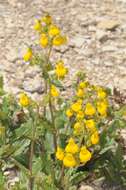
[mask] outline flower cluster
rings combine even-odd
[[[38,32],[39,34],[39,43],[42,48],[49,48],[53,46],[60,46],[66,44],[67,41],[66,36],[62,35],[59,27],[54,24],[52,19],[50,15],[47,15],[43,17],[42,18],[35,21],[34,30]],[[24,61],[30,61],[33,55],[33,53],[32,48],[28,48],[24,56],[23,57]]]
[[[66,115],[70,122],[72,119],[72,129],[71,127],[72,135],[68,142],[65,148],[63,149],[58,146],[57,148],[56,155],[57,159],[62,160],[64,165],[67,167],[73,167],[81,164],[82,163],[84,164],[90,160],[92,156],[93,152],[93,146],[99,143],[100,137],[100,130],[98,127],[98,123],[107,116],[108,106],[107,94],[105,90],[101,87],[92,85],[87,81],[80,80],[79,84],[77,84],[76,89],[76,93],[69,107],[66,111]],[[49,62],[49,57],[53,47],[63,45],[66,43],[66,36],[62,35],[61,31],[59,27],[55,25],[50,15],[47,15],[35,21],[34,30],[38,32],[39,36],[39,43],[40,47],[46,49],[47,57],[47,65]],[[47,93],[54,99],[60,97],[60,91],[53,81],[53,79],[60,80],[64,79],[68,71],[64,64],[63,60],[58,60],[56,63],[51,65],[51,69],[54,73],[53,78],[44,79],[48,81],[48,87]],[[20,100],[20,104],[25,108],[30,103],[29,99],[26,94],[21,94]],[[26,62],[32,60],[33,56],[33,50],[29,47],[26,53],[23,58]],[[48,68],[47,71],[48,73]]]
[[[76,144],[73,138],[70,138],[67,145],[66,144],[65,150],[64,150],[59,147],[57,149],[56,155],[57,159],[61,160],[62,161],[63,161],[64,166],[69,167],[74,167],[79,165],[80,163],[80,162],[85,164],[86,163],[90,160],[92,155],[91,156],[91,152],[85,147],[87,146],[81,146],[81,149],[77,143]]]
[[[49,61],[49,57],[52,49],[54,46],[59,46],[64,45],[67,41],[66,36],[62,35],[59,27],[55,25],[53,21],[51,16],[47,14],[46,16],[42,17],[42,18],[35,21],[34,30],[38,32],[39,36],[39,45],[43,48],[47,50],[46,52],[47,54],[47,62]],[[62,60],[58,60],[53,66],[52,64],[52,70],[54,71],[55,77],[58,80],[63,80],[66,75],[68,71],[68,70],[65,66],[63,61]],[[23,60],[26,62],[30,62],[34,56],[35,53],[33,51],[31,47],[30,48],[29,47],[23,57]],[[59,91],[55,85],[53,84],[51,84],[50,87],[50,95],[55,98],[59,97]]]
[[[35,30],[39,32],[40,36],[40,45],[44,48],[46,48],[53,45],[55,46],[59,46],[65,44],[66,42],[66,37],[62,35],[59,27],[58,27],[54,24],[52,19],[50,15],[47,15],[38,20],[36,20],[34,27]]]
[[[107,115],[108,109],[108,103],[106,90],[101,87],[91,85],[89,82],[85,81],[80,81],[78,85],[77,84],[76,93],[74,99],[74,100],[66,111],[66,114],[70,121],[75,121],[72,125],[72,139],[71,137],[64,151],[59,146],[56,153],[56,155],[57,159],[62,160],[64,165],[67,167],[73,167],[78,165],[82,163],[84,164],[90,160],[92,156],[93,152],[93,146],[98,144],[100,139],[100,130],[98,127],[98,123],[105,119]],[[76,140],[77,144],[75,142]]]

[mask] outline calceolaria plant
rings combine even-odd
[[[68,69],[67,68],[62,60],[51,61],[51,55],[55,46],[59,47],[67,43],[67,37],[63,35],[59,27],[55,24],[50,15],[47,15],[35,21],[34,29],[38,35],[40,48],[42,48],[43,53],[36,51],[29,47],[23,57],[24,63],[29,62],[30,65],[38,65],[41,71],[41,75],[44,80],[45,87],[43,95],[39,102],[31,99],[26,92],[21,92],[16,100],[12,95],[1,93],[0,116],[0,134],[1,138],[0,159],[1,168],[8,167],[13,164],[14,170],[18,171],[18,175],[19,179],[11,184],[11,189],[15,190],[20,189],[39,190],[72,190],[77,189],[78,184],[84,179],[94,173],[100,178],[103,173],[104,168],[102,166],[106,161],[104,155],[111,151],[114,155],[116,149],[119,141],[118,135],[120,128],[125,126],[125,120],[123,117],[126,112],[124,107],[120,113],[119,109],[115,111],[113,105],[111,105],[111,96],[109,90],[102,87],[90,84],[86,79],[84,74],[79,71],[76,77],[78,81],[73,85],[74,95],[73,97],[65,99],[62,95],[62,91],[64,90],[63,81],[68,73]],[[9,179],[3,176],[3,169],[1,169],[0,178],[1,176],[0,185],[3,190],[8,182],[9,184]],[[122,165],[116,169],[120,168],[124,171],[123,162],[122,160]],[[105,166],[107,171],[109,164]],[[124,172],[122,181],[124,182]],[[2,92],[2,86],[0,92]]]

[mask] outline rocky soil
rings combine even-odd
[[[69,75],[70,79],[68,83],[71,81],[76,70],[80,69],[87,72],[88,78],[95,83],[107,86],[112,88],[117,87],[124,93],[126,92],[126,0],[60,0],[0,0],[0,72],[4,75],[5,85],[5,89],[16,94],[21,90],[23,90],[32,93],[33,97],[39,97],[38,94],[41,94],[43,90],[42,82],[40,80],[38,68],[31,68],[22,62],[22,56],[27,46],[33,44],[34,40],[36,42],[37,37],[33,30],[33,25],[35,18],[40,16],[47,11],[53,16],[57,23],[67,35],[69,39],[68,46],[60,48],[59,52],[56,48],[54,57],[52,58],[56,60],[60,58],[64,59],[65,63],[70,69]]]
[[[93,83],[107,86],[113,89],[115,87],[119,89],[124,95],[126,91],[126,0],[0,0],[0,73],[4,76],[5,86],[5,90],[17,94],[21,91],[24,90],[31,94],[36,99],[40,97],[43,91],[43,84],[40,78],[38,67],[32,68],[23,62],[22,57],[26,49],[26,47],[36,42],[37,36],[33,30],[33,25],[35,18],[44,14],[44,12],[49,12],[54,18],[56,22],[68,36],[68,45],[62,48],[54,50],[53,59],[55,60],[63,58],[69,70],[69,77],[67,80],[66,87],[70,85],[77,70],[82,70],[86,72],[88,77]]]

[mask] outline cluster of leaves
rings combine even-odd
[[[0,174],[0,189],[6,189],[9,179],[3,175],[3,168],[14,166],[19,172],[18,174],[19,180],[14,183],[11,189],[16,190],[27,190],[25,189],[34,190],[63,190],[72,190],[77,189],[78,184],[92,174],[92,181],[95,173],[96,178],[103,176],[111,183],[119,182],[117,185],[126,185],[125,175],[126,164],[123,157],[123,152],[120,143],[120,130],[126,126],[126,122],[125,118],[126,112],[126,107],[115,109],[113,105],[109,102],[109,94],[105,88],[92,85],[85,80],[85,76],[82,72],[77,75],[77,80],[73,87],[75,94],[70,101],[61,96],[62,89],[64,90],[62,82],[68,71],[62,60],[58,60],[55,64],[51,62],[50,57],[53,46],[58,46],[66,44],[66,38],[62,35],[60,30],[57,26],[53,24],[52,18],[48,15],[36,21],[34,28],[39,33],[39,42],[41,47],[44,48],[45,54],[42,55],[35,52],[29,47],[23,58],[32,65],[36,64],[40,67],[42,76],[45,83],[45,87],[44,94],[39,102],[33,101],[26,93],[22,92],[17,100],[13,95],[6,94],[3,89],[3,80],[1,76],[0,81],[0,94],[1,98],[0,107],[0,163],[1,167]]]

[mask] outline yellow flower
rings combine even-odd
[[[98,88],[97,95],[98,93],[98,98],[101,99],[107,98],[106,97],[107,95],[105,91],[101,88],[99,90]]]
[[[0,136],[3,136],[5,133],[5,127],[0,126]]]
[[[69,118],[73,116],[73,113],[71,109],[67,109],[66,112],[67,117],[69,117]]]
[[[56,97],[60,96],[59,95],[59,92],[57,88],[53,85],[51,85],[51,96]]]
[[[19,102],[21,106],[25,107],[29,105],[30,104],[30,100],[28,96],[26,95],[28,94],[22,93],[20,95]]]
[[[60,34],[60,30],[57,26],[53,25],[51,25],[49,29],[49,32],[48,32],[51,37],[55,36]]]
[[[91,143],[94,145],[99,143],[99,135],[97,131],[95,131],[91,136]]]
[[[55,71],[56,74],[58,78],[64,78],[64,77],[67,73],[68,69],[67,71],[67,68],[64,67],[64,65],[63,61],[59,61],[56,66]]]
[[[78,112],[82,109],[82,105],[80,101],[79,103],[78,101],[74,103],[73,103],[71,107],[71,108],[74,112]]]
[[[77,102],[82,105],[83,101],[82,99],[78,99]]]
[[[101,116],[106,116],[107,114],[107,109],[108,105],[107,102],[103,101],[102,102],[98,102],[97,104],[97,108],[98,112]]]
[[[84,92],[80,87],[77,92],[77,96],[79,97],[83,97],[84,96]]]
[[[65,36],[57,35],[53,40],[53,42],[52,42],[54,46],[58,46],[63,45],[67,42],[67,40]]]
[[[50,25],[52,22],[52,17],[49,15],[45,15],[47,16],[42,17],[41,21],[48,25]]]
[[[56,158],[59,160],[63,160],[64,156],[64,154],[63,150],[59,147],[57,147]]]
[[[78,146],[75,142],[73,138],[70,138],[68,143],[65,149],[66,152],[69,153],[75,154],[76,153],[79,151],[79,147]]]
[[[84,113],[81,109],[77,114],[76,117],[76,119],[83,119],[84,117]]]
[[[26,62],[31,60],[32,56],[32,49],[30,48],[29,47],[23,57],[24,61],[26,61]]]
[[[48,39],[47,35],[43,33],[40,38],[40,45],[44,48],[46,48],[48,45]]]
[[[90,151],[85,147],[87,146],[82,146],[81,149],[79,156],[81,162],[84,163],[88,162],[91,158],[91,156],[92,156]]]
[[[40,20],[35,20],[34,30],[39,31],[41,31],[42,27]]]
[[[64,158],[63,161],[64,166],[69,167],[73,167],[77,165],[77,163],[74,157],[71,153],[67,153]]]
[[[74,125],[74,134],[76,135],[80,135],[83,127],[80,122],[76,122]]]
[[[95,114],[96,112],[95,108],[94,107],[91,103],[87,103],[85,109],[85,114],[89,116],[91,116]]]
[[[85,120],[85,123],[86,127],[92,131],[92,130],[96,130],[95,125],[95,123],[93,119],[88,119],[90,120]]]
[[[79,85],[80,88],[85,89],[83,88],[87,87],[87,82],[80,82]]]

